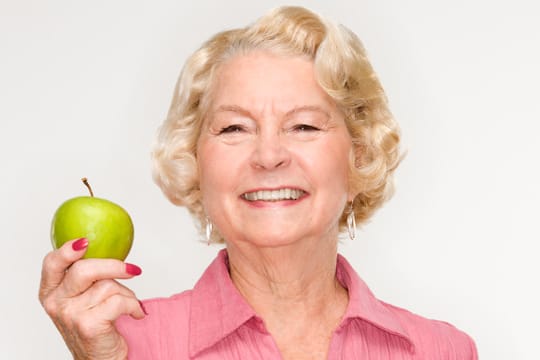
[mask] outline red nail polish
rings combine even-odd
[[[142,310],[145,315],[149,315],[148,314],[143,303],[139,300],[139,303]]]
[[[141,274],[142,273],[142,269],[134,264],[126,263],[125,266],[125,270],[128,274],[136,276]]]
[[[72,243],[72,249],[75,251],[79,251],[85,249],[88,245],[88,240],[85,238],[81,238]]]

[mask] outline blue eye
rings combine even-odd
[[[219,134],[238,133],[243,131],[244,129],[239,125],[228,125],[230,126],[223,127],[219,132]]]

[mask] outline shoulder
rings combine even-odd
[[[187,351],[188,333],[192,291],[190,290],[172,296],[168,298],[157,298],[144,300],[143,304],[147,314],[144,319],[138,320],[134,319],[129,316],[122,316],[116,320],[115,325],[117,329],[127,342],[129,350],[130,359],[162,358],[161,352],[166,350],[169,354],[172,349],[177,349],[176,355]]]
[[[397,317],[409,336],[414,345],[416,355],[420,358],[467,360],[474,360],[478,359],[476,346],[471,337],[451,324],[443,321],[435,320],[426,318],[399,307],[385,303],[381,301],[381,303]]]

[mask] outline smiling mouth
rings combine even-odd
[[[245,193],[240,196],[247,201],[276,201],[293,200],[297,200],[305,194],[305,191],[297,189],[283,188],[284,189],[270,190],[262,190],[251,192]]]

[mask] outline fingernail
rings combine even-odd
[[[125,270],[128,274],[136,276],[141,274],[142,273],[142,269],[134,264],[126,263],[125,266]]]
[[[139,303],[142,310],[145,315],[149,315],[148,314],[143,303],[139,300]]]
[[[79,251],[85,249],[88,245],[88,240],[85,238],[81,238],[72,243],[72,249],[75,251]]]

